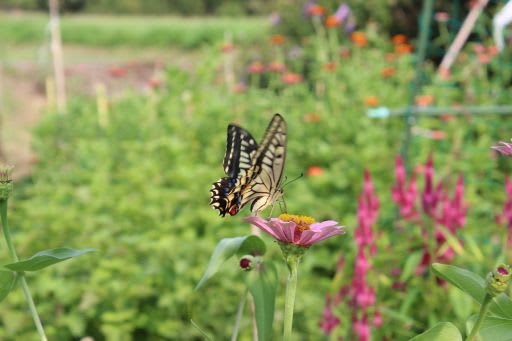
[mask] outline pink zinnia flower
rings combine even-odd
[[[497,146],[493,146],[490,148],[498,152],[503,155],[508,156],[512,156],[512,143],[500,142],[501,145]]]
[[[316,223],[314,219],[307,216],[303,216],[286,214],[282,214],[277,218],[271,218],[267,220],[262,218],[252,216],[245,219],[247,221],[270,235],[280,242],[287,244],[293,244],[298,246],[307,247],[333,236],[346,233],[343,229],[346,226],[339,226],[337,221],[330,220]]]

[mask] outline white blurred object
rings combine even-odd
[[[512,20],[512,1],[508,1],[504,7],[497,13],[493,19],[493,27],[494,25],[493,35],[496,45],[501,52],[504,48],[505,42],[503,34],[503,30]]]

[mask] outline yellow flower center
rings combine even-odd
[[[309,230],[311,224],[315,223],[315,219],[309,216],[298,215],[286,214],[282,214],[277,218],[283,221],[289,222],[292,221],[296,223],[299,230],[302,231]]]

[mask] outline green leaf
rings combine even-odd
[[[477,335],[479,341],[512,341],[512,320],[498,317],[490,316],[486,316],[483,320]],[[473,315],[467,320],[466,325],[468,335],[474,325],[478,315]]]
[[[405,264],[403,270],[401,274],[400,281],[401,281],[405,282],[414,272],[415,271],[417,266],[421,260],[423,253],[423,251],[417,251],[408,256],[405,262]]]
[[[272,332],[272,326],[274,318],[275,301],[278,279],[276,266],[271,262],[264,262],[257,268],[249,272],[246,281],[247,286],[253,298],[255,306],[255,314],[259,340],[270,340]]]
[[[11,270],[19,272],[26,271],[37,271],[49,266],[80,255],[94,251],[95,250],[91,248],[80,250],[76,250],[69,248],[57,248],[49,250],[42,251],[37,253],[29,259],[5,265],[5,267]]]
[[[436,325],[425,332],[412,338],[408,341],[462,341],[462,337],[459,331],[456,326],[449,322],[441,322]]]
[[[17,277],[16,274],[10,271],[0,271],[0,302],[7,297],[7,296],[13,288],[16,282]]]
[[[257,256],[261,256],[265,254],[266,250],[266,245],[263,240],[259,237],[255,235],[247,236],[240,246],[237,252],[238,256],[250,255]]]
[[[482,303],[485,293],[485,280],[478,275],[470,271],[455,266],[437,263],[433,263],[432,266],[434,272],[439,276],[457,287],[464,292],[474,298],[477,302]]]
[[[237,253],[240,248],[242,244],[249,236],[243,236],[241,237],[225,238],[220,241],[217,245],[211,257],[207,268],[201,279],[197,285],[195,289],[199,289],[202,285],[218,271],[223,263],[228,259]]]
[[[433,263],[432,267],[435,273],[475,299],[478,303],[482,303],[485,296],[485,280],[478,275],[470,271],[454,266],[437,263]],[[504,294],[501,294],[494,298],[489,308],[491,313],[499,317],[508,318],[512,319],[512,300]]]

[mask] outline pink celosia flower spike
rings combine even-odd
[[[433,178],[434,174],[433,161],[432,154],[430,154],[427,161],[425,168],[425,185],[424,190],[422,194],[422,204],[424,212],[428,215],[432,215],[434,212],[438,202],[439,196],[439,190],[442,188],[439,186],[434,190]]]
[[[490,148],[500,153],[505,156],[512,156],[512,143],[508,143],[504,142],[501,141],[499,146],[493,146]]]
[[[346,233],[343,229],[346,226],[339,226],[337,221],[330,220],[316,223],[314,219],[307,216],[303,216],[286,214],[282,214],[277,218],[271,218],[268,220],[253,216],[245,218],[247,221],[270,235],[280,242],[286,244],[293,244],[299,246],[307,247],[333,236]]]

